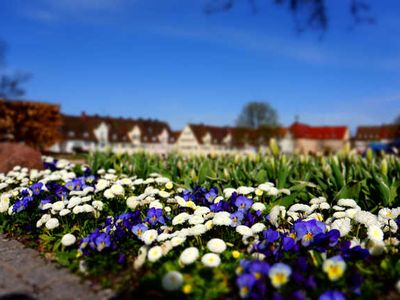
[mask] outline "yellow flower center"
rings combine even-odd
[[[246,296],[249,292],[249,291],[248,287],[243,287],[240,289],[240,293],[242,296]]]
[[[190,294],[192,291],[192,286],[189,284],[187,284],[183,286],[182,290],[184,294]]]
[[[344,270],[340,265],[336,264],[329,266],[329,267],[327,271],[328,276],[330,280],[335,281],[339,279],[339,278],[343,276]]]
[[[313,234],[311,232],[307,232],[307,234],[303,237],[308,241],[309,241],[313,238]]]
[[[272,285],[276,287],[279,287],[287,283],[288,279],[286,274],[279,272],[277,272],[277,273],[273,275],[271,279],[272,279]]]

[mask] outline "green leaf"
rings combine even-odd
[[[198,177],[198,183],[201,184],[205,182],[206,178],[210,171],[210,168],[208,160],[204,160],[199,170]]]
[[[358,182],[353,182],[346,185],[337,193],[335,199],[337,200],[345,198],[356,199],[358,199],[361,188],[364,181],[360,181]]]

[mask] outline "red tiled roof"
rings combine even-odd
[[[400,125],[383,125],[381,126],[361,126],[357,128],[355,140],[381,140],[385,139],[390,140],[400,138]]]
[[[323,140],[330,140],[328,139],[342,140],[346,138],[346,134],[348,130],[346,126],[311,126],[298,122],[294,122],[289,128],[290,132],[294,138],[316,139]]]

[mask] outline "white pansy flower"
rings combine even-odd
[[[114,195],[119,196],[123,196],[125,193],[125,191],[122,185],[118,184],[113,184],[110,189],[111,189],[111,191]]]
[[[104,177],[106,180],[110,180],[111,181],[115,180],[116,176],[117,175],[111,174],[105,174]]]
[[[162,281],[162,285],[165,290],[170,291],[174,291],[179,290],[183,283],[183,276],[180,272],[176,271],[170,271],[163,276]]]
[[[204,255],[203,256],[201,260],[204,266],[213,268],[219,266],[220,262],[221,264],[221,260],[220,258],[217,254],[213,253],[208,253]]]
[[[238,194],[247,195],[255,191],[255,189],[253,187],[241,186],[237,189],[237,192]]]
[[[190,216],[189,220],[189,224],[194,225],[200,224],[204,223],[204,218],[200,215],[193,215],[191,216]]]
[[[210,230],[213,226],[213,221],[211,220],[209,220],[204,224],[207,230]]]
[[[352,228],[349,218],[344,218],[336,220],[331,224],[331,229],[336,229],[340,232],[340,236],[342,237],[346,236],[351,230]]]
[[[170,238],[171,238],[171,234],[166,233],[162,233],[158,235],[157,240],[158,242],[162,242]]]
[[[8,211],[10,200],[10,194],[5,193],[1,195],[0,200],[0,213],[3,213]]]
[[[194,215],[204,215],[210,212],[210,209],[208,207],[204,206],[197,206],[196,210],[194,211]]]
[[[42,206],[42,210],[44,210],[51,209],[53,204],[51,203],[47,203]]]
[[[230,218],[230,214],[227,212],[223,211],[215,214],[212,220],[213,224],[213,225],[226,226],[230,226],[232,223],[232,219]]]
[[[159,246],[155,246],[149,249],[147,257],[150,262],[154,262],[160,259],[162,255],[162,248]]]
[[[381,255],[384,251],[385,249],[385,245],[383,241],[375,241],[371,240],[368,244],[368,249],[371,255],[373,256],[377,256]]]
[[[186,207],[187,205],[186,201],[181,197],[179,196],[175,196],[175,200],[176,200],[178,205],[182,207]]]
[[[196,261],[199,256],[199,250],[195,247],[188,247],[190,248],[186,248],[181,254],[179,260],[182,264],[187,265],[191,264],[195,261]]]
[[[163,204],[158,200],[154,200],[156,201],[152,201],[149,206],[149,208],[152,208],[163,209]]]
[[[214,239],[209,240],[207,244],[207,248],[212,252],[217,253],[221,253],[225,251],[227,246],[226,247],[226,243],[221,239],[217,238],[212,238]]]
[[[356,202],[354,201],[356,200],[350,199],[339,199],[337,203],[340,206],[349,207],[353,208],[358,206]]]
[[[310,212],[311,208],[309,205],[297,203],[297,204],[292,205],[289,209],[288,211],[300,212],[304,212],[306,213]]]
[[[54,202],[52,206],[52,209],[56,211],[62,211],[60,210],[64,209],[65,206],[64,201],[56,201],[58,202]]]
[[[277,227],[278,227],[278,219],[281,218],[285,218],[286,214],[286,210],[284,206],[279,206],[277,205],[273,207],[272,208],[268,216],[268,221],[269,219],[270,223]]]
[[[336,205],[335,204],[332,208],[337,211],[345,211],[346,209],[347,208],[340,206]]]
[[[68,233],[69,234],[65,234],[62,238],[61,241],[62,245],[67,246],[73,245],[76,241],[76,237],[72,234]]]
[[[379,210],[378,215],[380,218],[385,219],[395,219],[399,216],[399,212],[398,209],[383,208]]]
[[[256,234],[263,231],[266,227],[263,223],[256,223],[252,225],[251,228],[252,232],[255,234]]]
[[[94,209],[91,205],[87,204],[84,204],[82,207],[83,211],[87,213],[90,213],[94,211]]]
[[[370,225],[367,230],[367,234],[369,239],[375,242],[379,242],[383,241],[384,234],[380,227],[376,225]]]
[[[331,206],[328,204],[330,203],[324,202],[320,204],[319,207],[320,210],[326,210],[330,209]]]
[[[74,214],[79,214],[84,212],[83,206],[78,205],[74,207],[72,211]]]
[[[272,187],[268,190],[267,194],[271,196],[275,196],[279,194],[279,190],[277,188],[273,187]]]
[[[170,193],[166,191],[159,191],[159,193],[158,193],[160,197],[165,198],[169,198],[170,197]]]
[[[109,181],[108,181],[104,179],[99,179],[96,185],[95,184],[96,191],[102,191],[109,186]]]
[[[376,225],[378,225],[378,217],[371,213],[366,211],[360,210],[359,212],[358,210],[354,216],[354,220],[358,222],[367,226]]]
[[[68,215],[71,211],[68,209],[62,209],[59,213],[60,216],[64,216]]]
[[[203,224],[198,224],[194,226],[189,229],[189,235],[191,235],[195,236],[204,234],[207,230],[207,227]]]
[[[81,198],[82,202],[87,202],[91,201],[92,197],[93,196],[88,195],[90,196],[84,196]]]
[[[139,201],[138,201],[136,196],[131,196],[127,198],[126,202],[127,206],[133,210],[139,205]]]
[[[343,211],[339,211],[335,212],[332,216],[337,219],[339,219],[347,217],[347,212]]]
[[[217,204],[218,203],[222,200],[225,199],[221,196],[217,196],[213,201],[213,203]]]
[[[58,219],[54,218],[50,218],[45,224],[45,227],[50,230],[57,228],[59,226],[59,222]]]
[[[110,199],[114,198],[114,195],[111,189],[110,188],[105,190],[103,195],[104,195],[105,198]]]
[[[173,218],[172,223],[174,226],[179,224],[183,224],[185,221],[189,219],[190,215],[187,213],[184,212],[179,214]]]
[[[354,219],[357,212],[358,211],[361,209],[351,208],[350,208],[345,211],[347,217],[351,219]]]
[[[261,184],[258,186],[258,190],[259,189],[263,191],[268,192],[273,186],[274,188],[274,184],[270,182],[266,182],[266,183]]]
[[[79,197],[73,196],[75,197],[71,197],[68,201],[67,209],[68,208],[73,208],[73,207],[82,203],[82,199]]]
[[[225,188],[223,191],[224,195],[227,199],[230,198],[233,193],[236,192],[236,189],[232,188]]]
[[[261,212],[265,210],[266,208],[265,204],[260,202],[257,202],[253,203],[253,204],[251,208],[256,211],[261,211]]]
[[[153,229],[149,229],[151,230],[148,230],[143,233],[141,238],[146,245],[150,245],[151,244],[157,239],[158,235],[157,230]]]
[[[102,201],[96,200],[92,202],[92,204],[93,208],[99,211],[102,211],[103,209],[104,203]]]
[[[236,227],[236,232],[243,236],[251,236],[253,235],[253,231],[248,226],[242,225],[240,225]]]
[[[132,184],[132,180],[129,178],[121,178],[123,179],[119,180],[119,183],[122,185],[130,185]]]
[[[186,238],[184,238],[186,237],[176,236],[172,238],[171,241],[173,247],[175,247],[180,245],[186,241]]]

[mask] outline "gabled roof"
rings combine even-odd
[[[196,139],[199,144],[203,144],[204,142],[203,140],[205,136],[209,133],[211,137],[211,144],[222,144],[224,139],[227,135],[229,131],[229,127],[220,127],[201,124],[188,124]]]
[[[396,125],[392,124],[391,125],[373,126],[359,126],[357,129],[355,139],[358,140],[384,140],[382,139],[392,140],[400,138],[400,125]]]
[[[170,132],[169,143],[175,143],[178,139],[180,137],[181,131],[172,131]]]
[[[223,127],[213,126],[201,124],[188,124],[193,133],[196,139],[199,144],[204,144],[204,137],[209,133],[211,137],[211,145],[223,145],[227,144],[236,147],[242,147],[246,145],[256,146],[263,145],[267,145],[271,138],[280,138],[285,135],[287,130],[284,128],[274,128],[264,127],[256,129],[249,128],[229,127]],[[229,143],[226,143],[226,137],[230,137]]]
[[[91,141],[96,142],[97,140],[94,131],[97,128],[103,123],[107,125],[109,129],[108,134],[108,138],[109,142],[130,143],[129,132],[136,126],[140,129],[141,135],[141,143],[160,143],[159,136],[165,129],[170,136],[171,132],[172,132],[169,126],[166,122],[155,120],[135,119],[125,118],[116,118],[94,115],[90,116],[83,113],[79,116],[62,115],[63,123],[61,127],[61,131],[64,140],[73,139]],[[73,136],[69,136],[72,131]]]
[[[345,126],[311,126],[303,123],[295,122],[289,128],[290,133],[292,134],[293,138],[298,138],[324,140],[344,140],[349,129]]]

